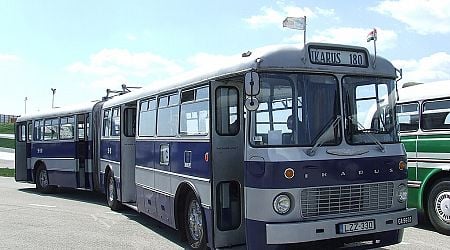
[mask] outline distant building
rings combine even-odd
[[[16,120],[18,116],[12,115],[8,115],[0,114],[0,123],[14,123]]]

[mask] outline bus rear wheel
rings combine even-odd
[[[441,233],[446,235],[450,235],[450,179],[447,178],[440,181],[433,186],[429,194],[427,205],[427,214],[429,219],[431,223],[437,231]]]
[[[203,210],[200,203],[196,197],[193,192],[189,192],[187,198],[186,198],[184,218],[185,218],[185,231],[187,239],[189,246],[193,249],[206,249],[206,237],[205,222],[204,218],[205,218]]]
[[[44,193],[51,193],[55,191],[56,187],[49,184],[48,174],[46,169],[45,166],[41,165],[37,168],[36,173],[36,188],[39,192]]]
[[[114,173],[111,171],[109,171],[107,177],[106,189],[106,193],[107,203],[111,210],[116,211],[120,210],[122,207],[120,202],[117,197],[118,197],[117,194],[116,183],[114,177]]]

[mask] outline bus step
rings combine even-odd
[[[136,202],[125,202],[127,203],[122,203],[123,205],[132,209],[136,211],[138,211],[137,204]]]

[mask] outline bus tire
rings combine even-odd
[[[431,223],[438,232],[446,235],[450,235],[450,178],[445,178],[434,184],[430,191],[429,196],[427,203],[427,214],[429,219]]]
[[[193,192],[189,192],[186,197],[184,217],[185,227],[185,232],[188,244],[193,249],[206,249],[206,241],[205,218],[203,210],[200,203],[196,197]]]
[[[39,165],[36,171],[36,188],[39,192],[44,193],[51,193],[55,191],[56,187],[49,184],[48,174],[46,169],[44,165],[40,164],[42,165]]]
[[[107,176],[106,185],[106,197],[108,206],[114,211],[117,211],[121,209],[121,204],[117,197],[117,193],[116,184],[114,177],[114,173],[111,171],[109,171]]]

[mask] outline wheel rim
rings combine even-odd
[[[111,200],[111,203],[114,199],[114,180],[112,176],[111,176],[109,180],[108,191],[108,198],[110,202]]]
[[[446,191],[439,193],[440,194],[436,197],[435,204],[435,210],[440,220],[444,221],[446,223],[450,223],[450,191]]]
[[[41,169],[41,171],[39,173],[39,180],[40,186],[44,188],[48,186],[48,182],[47,173],[45,169]]]
[[[203,236],[203,222],[201,209],[199,204],[197,200],[193,199],[189,205],[188,212],[188,222],[189,232],[191,237],[194,241],[199,242],[202,240]]]

